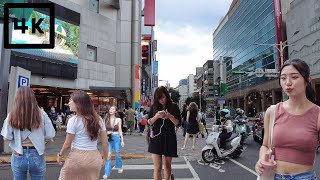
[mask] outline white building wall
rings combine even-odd
[[[193,94],[196,89],[196,84],[194,80],[194,75],[193,74],[189,74],[188,79],[188,96],[193,96]]]
[[[288,49],[290,59],[299,58],[307,62],[309,65],[311,71],[312,79],[320,78],[320,16],[320,0],[308,0],[304,1],[300,0],[295,0],[290,3],[290,10],[286,13],[287,19],[287,30],[288,44],[295,44],[295,46],[289,46],[289,51]],[[292,36],[296,31],[300,31],[296,35]]]
[[[58,87],[80,89],[89,89],[90,86],[107,87],[127,87],[131,88],[132,69],[131,54],[132,45],[131,40],[132,32],[131,28],[132,22],[132,0],[120,0],[120,9],[116,9],[112,6],[108,5],[106,1],[99,1],[99,13],[96,13],[89,10],[89,0],[51,0],[55,3],[77,12],[80,13],[80,37],[78,59],[79,57],[77,79],[72,80],[49,77],[42,79],[41,76],[32,74],[31,78],[34,85],[38,85]],[[87,45],[89,45],[97,47],[97,61],[95,62],[87,59]],[[138,1],[141,7],[141,0]],[[137,32],[139,37],[141,32]]]
[[[178,89],[180,96],[179,104],[179,108],[182,109],[183,105],[185,102],[185,101],[188,97],[188,85],[182,85],[178,87]]]

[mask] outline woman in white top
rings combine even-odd
[[[111,154],[113,149],[115,151],[116,161],[116,168],[118,169],[118,173],[122,173],[123,171],[122,166],[122,162],[120,154],[120,144],[123,148],[124,146],[123,136],[122,132],[121,123],[121,119],[115,115],[117,115],[117,110],[115,106],[111,106],[107,115],[105,119],[105,122],[108,136],[109,146],[109,152],[106,164],[105,165],[105,172],[103,176],[104,179],[106,179],[110,176],[111,166]]]
[[[105,157],[107,157],[108,151],[107,136],[104,122],[101,118],[95,111],[92,102],[90,98],[86,93],[82,92],[74,92],[70,97],[69,105],[71,111],[75,112],[76,115],[69,119],[66,130],[67,134],[66,139],[60,152],[57,156],[58,156],[57,161],[60,162],[66,151],[71,147],[71,150],[63,167],[60,173],[59,180],[68,180],[72,179],[83,180],[95,180],[99,179],[102,166],[105,161]],[[103,155],[104,159],[102,159],[101,155],[97,148],[97,141],[99,135],[102,141]]]
[[[9,144],[12,149],[11,166],[13,173],[14,179],[25,180],[29,171],[31,179],[45,179],[46,165],[44,157],[45,145],[45,140],[51,140],[55,135],[55,131],[51,122],[47,114],[42,110],[39,107],[32,89],[28,87],[20,87],[16,93],[11,112],[4,121],[3,127],[1,133],[5,141],[9,141]]]

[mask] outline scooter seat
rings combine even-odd
[[[227,139],[226,138],[226,142],[228,142],[237,137],[239,135],[236,133],[232,133],[231,137]]]

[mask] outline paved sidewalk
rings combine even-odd
[[[141,136],[136,129],[131,136],[127,133],[124,137],[125,146],[121,150],[121,157],[124,159],[138,159],[145,158],[150,159],[151,155],[148,151],[148,146],[145,135]],[[182,135],[182,129],[179,129],[177,133],[178,149],[178,153],[179,157],[185,156],[189,160],[196,160],[201,159],[201,150],[205,144],[206,134],[203,139],[200,134],[197,139],[196,146],[195,150],[191,150],[192,142],[192,138],[189,138],[189,141],[186,150],[180,150],[183,144],[184,138]],[[65,129],[61,129],[63,130],[58,130],[53,142],[47,144],[45,154],[46,154],[45,158],[47,163],[52,163],[56,162],[56,156],[59,151],[64,143],[66,134]],[[0,165],[6,165],[10,164],[11,158],[11,154],[5,154],[0,156]],[[209,131],[212,125],[211,118],[207,122],[207,127]],[[98,148],[102,153],[101,143],[102,142],[98,142]]]

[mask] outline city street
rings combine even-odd
[[[205,164],[201,159],[201,150],[205,143],[205,138],[201,138],[201,135],[197,140],[196,150],[191,150],[191,143],[190,139],[186,150],[181,150],[183,139],[182,132],[180,129],[177,136],[178,144],[179,158],[173,158],[173,173],[176,179],[218,179],[231,180],[236,178],[240,180],[255,179],[256,175],[254,171],[254,166],[258,157],[258,152],[260,147],[259,143],[253,141],[252,135],[249,137],[243,152],[239,158],[235,159],[226,159],[210,164]],[[147,145],[145,141],[145,136],[140,136],[137,132],[132,135],[128,135],[124,136],[126,144],[121,153],[125,156],[131,155],[131,158],[127,158],[123,160],[123,167],[124,171],[122,174],[118,174],[114,168],[109,179],[152,179],[153,169],[152,160],[149,153],[147,151]],[[48,162],[46,179],[57,179],[61,168],[61,166],[53,162]],[[1,180],[9,180],[13,179],[11,170],[9,165],[3,166],[3,164],[0,168]],[[145,158],[133,158],[139,155],[145,155]],[[317,167],[316,170],[317,176],[320,176],[320,171]],[[318,155],[317,159],[317,163],[320,163],[320,159]],[[211,127],[211,123],[208,123],[207,127]],[[51,152],[55,151],[51,147]],[[103,174],[103,171],[101,171],[101,178]]]

